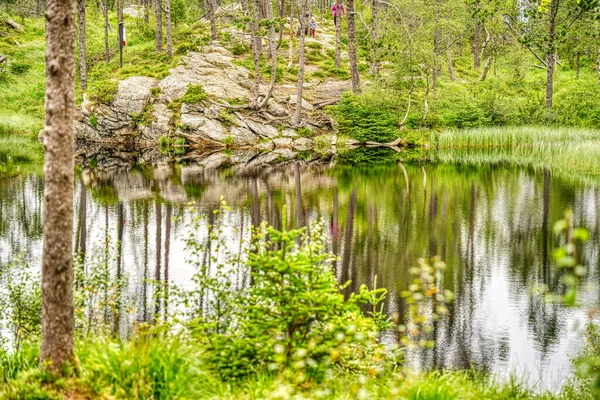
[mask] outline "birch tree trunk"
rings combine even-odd
[[[337,69],[341,69],[341,51],[340,47],[341,43],[341,23],[342,19],[341,12],[341,5],[340,0],[336,0],[336,4],[335,27],[336,31],[335,42],[335,66]]]
[[[370,55],[370,74],[374,75],[378,77],[379,75],[380,66],[377,55],[377,49],[379,38],[378,31],[379,27],[380,9],[379,0],[372,0],[372,21],[371,32]]]
[[[349,54],[350,67],[352,78],[352,89],[355,94],[360,93],[360,78],[358,69],[358,65],[356,43],[355,16],[354,0],[348,0],[347,6],[348,8],[348,32]]]
[[[559,0],[551,0],[550,9],[549,7],[548,34],[548,41],[549,47],[547,50],[547,71],[546,94],[546,107],[549,111],[553,105],[553,82],[555,67],[555,51],[556,53],[555,44],[555,35],[556,19],[558,11],[558,6]]]
[[[165,0],[165,16],[166,38],[166,52],[167,56],[172,57],[173,53],[172,38],[171,15],[171,0]]]
[[[162,0],[155,0],[156,27],[156,52],[160,53],[163,51],[162,42],[163,37],[162,36]]]
[[[252,45],[253,53],[253,59],[255,70],[255,79],[253,87],[253,98],[252,100],[253,106],[256,106],[258,99],[260,95],[260,67],[261,43],[262,39],[260,36],[260,28],[258,24],[260,20],[260,9],[259,0],[254,0],[252,3],[254,20],[251,24],[251,31],[253,46]]]
[[[86,92],[87,86],[87,80],[86,39],[86,15],[85,0],[77,0],[78,11],[79,29],[79,56],[80,78],[80,83],[82,91]]]
[[[292,124],[297,127],[300,124],[303,98],[304,70],[305,72],[305,40],[306,34],[308,7],[308,0],[303,0],[300,12],[299,23],[300,27],[299,50],[297,96],[297,100],[295,112]]]
[[[480,2],[476,0],[475,7],[475,27],[473,45],[473,51],[474,69],[479,71],[481,64],[481,50],[480,52],[481,44],[481,22],[479,12],[480,6]]]
[[[271,63],[271,77],[269,89],[267,94],[262,102],[258,105],[258,109],[264,107],[267,103],[271,96],[276,82],[277,66],[277,52],[275,34],[275,29],[273,21],[274,17],[273,6],[271,0],[265,0],[266,8],[266,17],[271,23],[269,29],[268,43],[269,47],[268,52]]]
[[[207,0],[208,11],[210,21],[211,29],[211,36],[212,40],[218,40],[218,36],[216,20],[216,0]]]
[[[57,373],[61,374],[66,363],[73,363],[75,358],[74,339],[73,274],[73,198],[74,176],[74,127],[73,123],[75,106],[74,90],[75,82],[75,9],[73,0],[48,0],[46,20],[46,87],[45,110],[45,134],[44,193],[45,211],[42,265],[42,338],[40,354],[41,363]]]
[[[105,58],[107,65],[110,61],[110,57],[109,36],[109,30],[110,24],[109,26],[108,9],[108,0],[104,0],[102,4],[102,11],[104,19],[104,36],[105,54]]]

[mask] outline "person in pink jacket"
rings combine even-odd
[[[341,19],[345,14],[345,10],[343,4],[339,3],[337,1],[333,4],[332,9],[334,18],[334,22],[337,26],[338,21],[341,21]]]

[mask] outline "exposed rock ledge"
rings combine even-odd
[[[261,150],[270,150],[274,148],[288,148],[300,151],[312,150],[315,146],[336,146],[336,138],[331,131],[331,121],[324,113],[314,110],[312,105],[304,99],[303,105],[306,121],[321,121],[307,123],[305,127],[321,137],[313,138],[302,137],[295,131],[285,126],[295,105],[295,99],[290,88],[285,85],[277,88],[267,107],[261,111],[235,110],[207,101],[196,104],[176,103],[184,96],[189,85],[200,85],[208,95],[224,105],[228,100],[248,101],[253,83],[248,70],[232,63],[233,57],[227,49],[214,44],[207,53],[192,52],[181,60],[178,66],[172,69],[167,77],[161,80],[145,77],[131,77],[120,82],[114,100],[109,104],[96,104],[86,101],[82,104],[80,120],[76,122],[76,139],[94,142],[108,142],[117,141],[156,144],[162,136],[184,136],[190,146],[203,148],[222,147],[254,147]],[[315,92],[330,95],[346,90],[346,82],[335,81],[317,85]],[[307,83],[308,90],[313,84]],[[266,84],[261,87],[266,92]]]

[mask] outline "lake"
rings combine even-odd
[[[551,254],[558,243],[551,229],[567,208],[573,209],[575,226],[588,228],[591,239],[583,249],[582,260],[590,269],[582,296],[590,306],[599,301],[598,279],[600,212],[600,191],[596,185],[582,180],[554,176],[547,170],[532,170],[499,165],[474,167],[429,163],[393,163],[381,165],[341,165],[294,162],[242,170],[222,165],[219,169],[192,161],[184,165],[158,164],[151,167],[97,169],[91,162],[79,169],[75,190],[75,248],[86,254],[85,265],[110,259],[112,275],[126,277],[123,291],[128,310],[119,329],[124,336],[130,334],[134,321],[149,320],[168,305],[154,306],[148,280],[165,280],[189,288],[194,268],[186,263],[184,240],[192,209],[206,216],[207,224],[223,197],[231,207],[224,224],[228,246],[244,247],[240,240],[248,237],[252,225],[267,221],[279,228],[285,210],[290,227],[304,226],[320,218],[324,221],[330,250],[339,256],[335,269],[340,282],[352,281],[348,290],[358,290],[361,284],[373,285],[376,276],[378,286],[389,289],[385,310],[404,316],[407,307],[401,295],[411,281],[408,269],[416,265],[419,258],[439,255],[448,265],[442,282],[457,295],[448,315],[437,324],[435,349],[410,352],[409,362],[419,368],[475,368],[507,377],[513,373],[539,389],[556,389],[570,375],[571,359],[582,347],[586,310],[547,304],[531,290],[543,283],[557,290],[560,286]],[[33,174],[0,181],[0,266],[18,257],[28,260],[32,269],[40,266],[43,225],[43,177]]]

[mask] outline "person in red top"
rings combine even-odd
[[[337,2],[337,1],[333,4],[332,9],[334,18],[334,22],[336,26],[338,23],[345,14],[345,10],[343,4]],[[338,15],[338,10],[339,12],[339,18]]]

